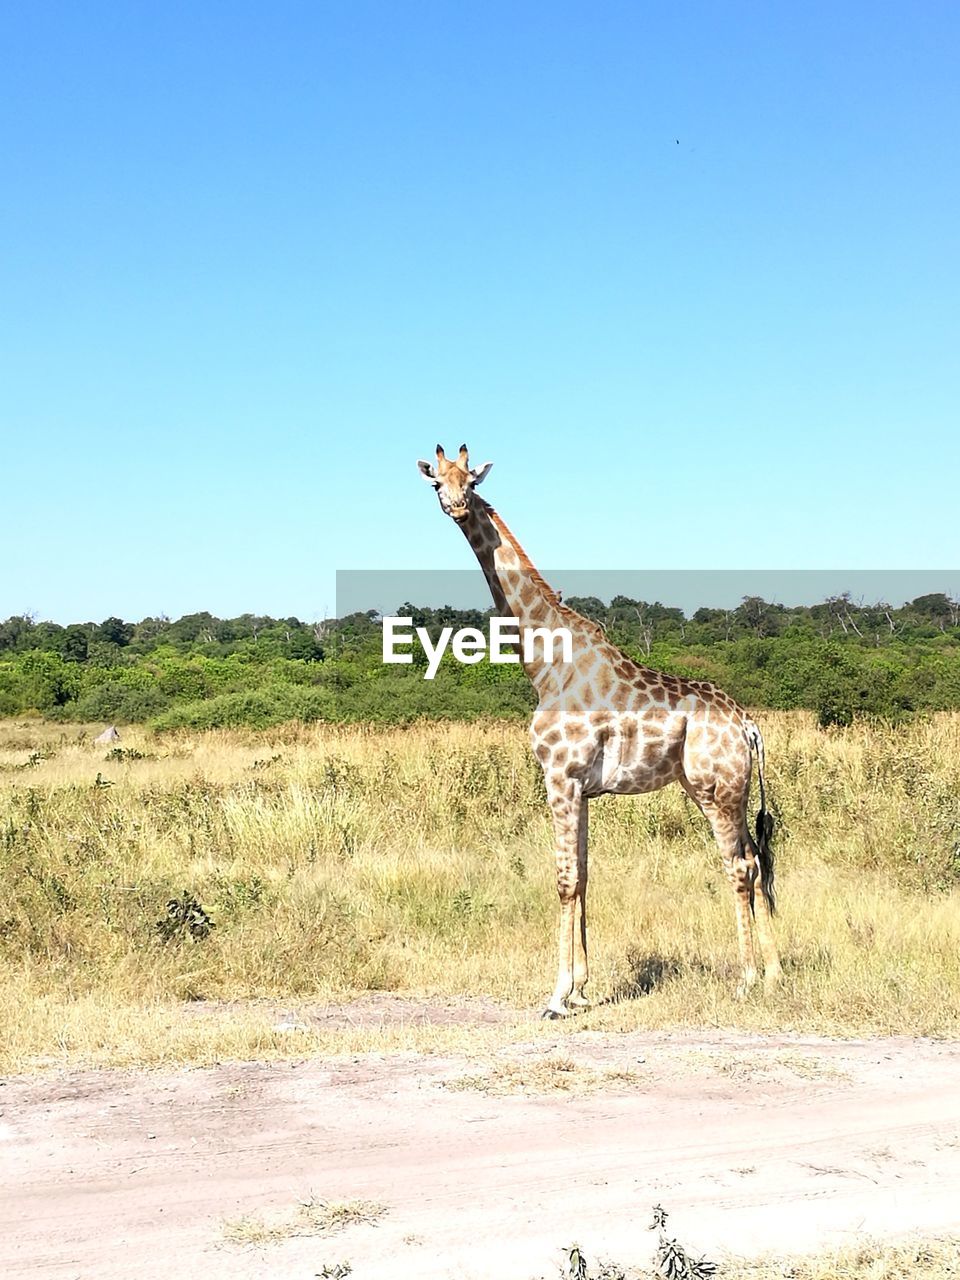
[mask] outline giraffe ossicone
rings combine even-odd
[[[742,973],[739,992],[746,992],[757,979],[751,917],[755,923],[766,986],[778,983],[781,969],[771,923],[774,909],[772,819],[766,807],[763,738],[745,709],[712,684],[663,674],[636,663],[609,641],[602,627],[562,604],[559,595],[543,579],[499,515],[476,491],[493,464],[471,469],[466,444],[452,461],[438,444],[435,463],[418,461],[419,472],[435,487],[442,510],[460,526],[480,564],[499,615],[516,617],[521,635],[538,628],[568,628],[573,638],[572,661],[555,663],[523,655],[523,666],[539,698],[530,726],[532,748],[542,768],[554,827],[560,908],[558,977],[543,1016],[558,1017],[589,1004],[583,992],[588,980],[586,905],[588,870],[588,800],[604,794],[640,794],[678,782],[709,820],[733,892]],[[747,810],[754,754],[757,758],[760,798],[755,833],[750,833]]]

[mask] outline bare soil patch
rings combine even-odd
[[[651,1257],[650,1206],[664,1204],[674,1232],[693,1250],[711,1256],[797,1253],[879,1237],[956,1231],[960,1198],[960,1044],[903,1039],[835,1041],[810,1037],[701,1032],[584,1032],[515,1042],[485,1055],[377,1054],[153,1072],[102,1070],[10,1077],[0,1086],[0,1273],[5,1277],[152,1279],[179,1273],[236,1280],[282,1276],[310,1280],[326,1265],[349,1260],[355,1277],[524,1279],[555,1275],[561,1246],[578,1240],[587,1254],[645,1266]],[[300,1018],[412,1019],[516,1019],[515,1013],[481,1001],[412,1001],[376,995],[335,1009],[297,1010]],[[282,1230],[244,1244],[231,1241],[229,1223],[284,1223],[297,1205],[378,1205],[377,1215],[342,1212],[336,1231]]]
[[[515,1022],[523,1015],[501,1003],[481,997],[456,996],[446,997],[406,997],[387,992],[371,992],[352,1000],[333,1003],[306,1005],[298,1001],[294,1010],[279,1001],[195,1001],[184,1005],[185,1016],[192,1017],[216,1016],[233,1008],[249,1009],[256,1007],[271,1014],[269,1019],[278,1025],[293,1024],[309,1029],[329,1031],[411,1027],[475,1025],[490,1026]]]

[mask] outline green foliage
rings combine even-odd
[[[103,621],[97,629],[97,637],[106,643],[122,647],[130,643],[135,631],[135,626],[116,617],[110,617]]]
[[[316,626],[297,620],[248,615],[224,620],[204,612],[177,619],[148,618],[134,624],[115,617],[66,627],[17,616],[0,623],[0,716],[38,711],[49,719],[115,723],[150,722],[156,729],[267,727],[291,720],[351,723],[407,724],[420,720],[524,719],[534,706],[534,692],[518,665],[460,665],[446,655],[433,681],[423,680],[425,661],[416,646],[409,666],[384,666],[378,614],[368,610]],[[899,721],[916,713],[960,707],[960,603],[933,592],[895,610],[890,605],[857,606],[847,596],[792,610],[751,596],[734,609],[699,608],[689,619],[678,608],[617,596],[607,605],[596,597],[574,598],[567,603],[603,625],[609,638],[642,664],[690,678],[713,681],[748,707],[815,710],[822,727],[848,725],[860,716]],[[419,607],[409,602],[399,611],[435,636],[441,627],[485,626],[487,615],[479,611]]]
[[[59,645],[59,652],[64,661],[73,662],[86,662],[89,655],[89,636],[85,627],[74,625],[67,628],[62,634]]]
[[[20,709],[34,709],[46,712],[53,712],[76,698],[82,687],[82,677],[75,663],[66,663],[59,654],[45,651],[28,651],[21,656],[14,671],[8,689],[19,699]]]
[[[166,915],[156,922],[155,931],[163,943],[181,942],[187,938],[195,942],[206,940],[215,926],[207,913],[195,897],[185,890],[179,898],[170,899],[166,905]]]
[[[305,689],[295,685],[277,683],[261,688],[220,695],[209,699],[177,704],[156,718],[153,725],[160,730],[183,728],[224,728],[244,726],[263,728],[293,720],[339,719],[334,713],[334,704],[321,690]]]
[[[71,708],[71,718],[83,721],[104,721],[115,724],[143,722],[162,710],[164,702],[161,692],[153,688],[138,688],[121,681],[112,680],[96,686],[77,699]]]

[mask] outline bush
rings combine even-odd
[[[277,684],[258,689],[220,695],[210,699],[175,706],[153,719],[152,727],[160,731],[184,728],[224,728],[246,726],[263,728],[297,719],[305,721],[334,718],[332,700],[320,690],[282,684]]]
[[[106,721],[125,724],[146,721],[164,708],[166,700],[161,692],[154,688],[140,688],[117,681],[108,681],[91,689],[69,707],[70,718],[85,721]]]

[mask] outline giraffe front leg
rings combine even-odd
[[[589,977],[586,943],[585,897],[584,886],[579,886],[574,906],[574,923],[573,927],[574,943],[573,974],[572,990],[567,1001],[568,1010],[589,1008],[589,1001],[584,994],[584,989]]]
[[[563,1017],[569,1012],[567,1003],[574,986],[574,934],[576,897],[562,889],[561,893],[558,944],[559,959],[556,985],[543,1014],[543,1018],[552,1019]]]
[[[543,1015],[544,1018],[560,1018],[568,1013],[568,1001],[575,988],[577,909],[579,897],[579,834],[581,801],[579,787],[567,782],[563,787],[552,786],[548,776],[548,797],[551,807],[556,839],[557,886],[560,903],[558,935],[558,971],[556,984]],[[584,951],[581,988],[586,979]]]
[[[586,898],[587,894],[588,801],[582,798],[578,830],[578,881],[575,907],[574,938],[573,990],[568,1000],[568,1007],[581,1009],[589,1007],[589,1001],[583,993],[589,976],[587,945]]]

